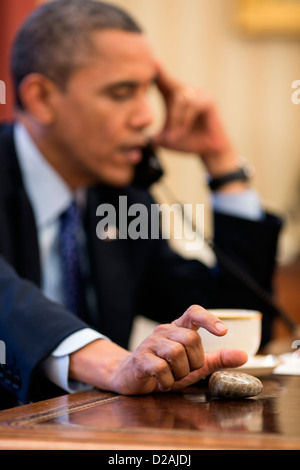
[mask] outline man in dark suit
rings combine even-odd
[[[156,84],[166,104],[166,123],[160,134],[152,139],[156,145],[200,155],[212,179],[211,185],[220,208],[215,214],[215,242],[270,293],[280,220],[262,211],[257,195],[249,187],[248,179],[236,153],[225,132],[212,102],[203,92],[184,86],[168,76],[158,62],[137,24],[123,12],[107,4],[85,0],[60,0],[44,5],[29,18],[17,36],[12,57],[12,67],[16,88],[17,108],[15,125],[2,125],[0,132],[1,165],[0,242],[0,331],[7,348],[7,364],[1,368],[0,386],[23,402],[39,399],[64,391],[72,392],[88,385],[125,394],[135,394],[182,389],[221,367],[235,367],[247,361],[243,351],[219,351],[205,356],[197,330],[202,327],[219,336],[227,333],[224,324],[203,308],[224,307],[264,309],[264,342],[269,336],[272,317],[261,302],[218,264],[212,269],[197,261],[186,261],[172,251],[163,237],[151,237],[153,199],[148,191],[140,186],[137,169],[142,165],[142,150],[148,141],[146,131],[154,119],[146,99],[149,87]],[[129,208],[141,203],[146,210],[148,237],[120,237],[109,241],[99,239],[96,229],[98,221],[97,208],[103,204],[114,207],[119,221],[120,196],[125,197]],[[134,318],[138,313],[162,323],[133,353],[126,350]]]

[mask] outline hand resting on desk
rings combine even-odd
[[[197,331],[201,327],[218,336],[223,336],[227,331],[226,326],[214,315],[197,305],[193,305],[179,318],[171,323],[158,326],[150,336],[144,340],[136,350],[132,353],[105,339],[100,339],[71,354],[69,374],[71,378],[91,385],[100,389],[128,395],[146,394],[159,391],[178,391],[200,380],[220,368],[237,367],[247,362],[247,355],[244,351],[236,350],[222,350],[204,355],[200,336]]]

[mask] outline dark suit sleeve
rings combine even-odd
[[[47,357],[67,336],[87,326],[84,322],[74,316],[59,305],[47,300],[33,283],[21,279],[4,259],[0,256],[0,338],[6,345],[6,365],[0,366],[0,386],[17,397],[20,402],[27,403],[31,398],[31,390],[38,387],[32,383],[36,380],[35,371],[40,362]]]
[[[219,258],[216,265],[212,268],[206,266],[197,260],[187,260],[176,254],[170,249],[166,240],[152,241],[153,247],[150,268],[141,293],[139,310],[146,312],[149,317],[160,322],[172,321],[179,316],[192,304],[199,304],[206,308],[238,308],[257,309],[263,312],[263,343],[269,340],[274,312],[270,311],[262,301],[251,291],[241,283],[239,278],[231,274],[222,264]],[[245,272],[249,274],[266,291],[271,293],[273,289],[273,276],[276,263],[276,253],[278,237],[282,223],[280,219],[266,213],[262,221],[254,221],[215,213],[214,218],[214,239],[216,244],[229,259],[233,261]]]

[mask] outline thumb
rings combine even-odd
[[[173,322],[176,326],[191,329],[197,331],[200,327],[204,328],[209,331],[209,332],[218,336],[222,336],[226,334],[228,330],[226,326],[219,318],[203,308],[203,307],[196,305],[192,305],[181,317],[177,319]]]
[[[209,375],[217,370],[229,368],[234,368],[239,367],[247,362],[248,358],[247,354],[245,351],[234,349],[224,349],[216,351],[210,353],[206,353],[205,364],[201,370],[205,376]]]

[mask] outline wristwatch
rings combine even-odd
[[[212,191],[215,191],[221,187],[229,183],[237,181],[241,181],[248,182],[251,177],[253,173],[253,172],[248,166],[244,166],[233,172],[227,173],[219,176],[215,178],[209,178],[208,183],[209,186]]]

